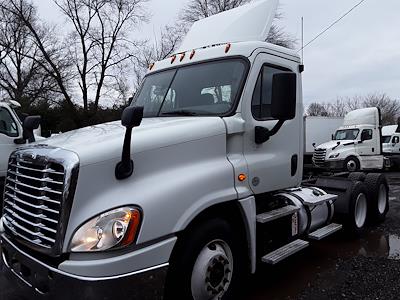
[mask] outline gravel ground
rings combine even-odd
[[[355,257],[345,258],[338,258],[333,269],[319,273],[316,280],[309,284],[308,288],[304,290],[297,296],[292,299],[399,299],[400,291],[400,222],[400,179],[399,174],[388,174],[391,186],[390,210],[384,223],[375,228],[372,228],[361,240],[364,246]]]
[[[400,233],[400,173],[389,173],[388,177],[391,185],[391,206],[385,222],[376,227],[369,228],[364,236],[359,239],[350,239],[340,233],[318,243],[314,244],[303,252],[284,261],[276,266],[271,267],[260,265],[255,276],[251,276],[249,281],[241,287],[246,300],[284,299],[295,300],[312,299],[399,299],[400,291]],[[33,299],[44,300],[44,298],[35,296],[31,290],[17,283],[13,278],[6,278],[4,268],[0,262],[0,300],[29,300]]]

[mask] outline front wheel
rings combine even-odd
[[[359,170],[360,170],[360,164],[359,160],[355,157],[351,156],[352,157],[348,157],[344,162],[344,167],[345,171],[350,172],[355,172]]]
[[[231,226],[227,221],[220,219],[214,219],[203,222],[196,227],[179,242],[177,248],[174,252],[167,280],[166,295],[166,299],[192,299],[197,300],[220,299],[225,300],[234,298],[235,293],[234,289],[240,285],[240,277],[245,271],[243,260],[245,253],[241,253],[241,246],[234,234]]]

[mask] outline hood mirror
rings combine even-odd
[[[132,128],[140,126],[141,122],[143,118],[143,113],[144,107],[128,107],[123,111],[121,119],[121,123],[126,129],[124,141],[121,161],[116,165],[115,171],[115,175],[118,180],[126,179],[132,175],[134,168],[134,163],[131,157],[131,144]]]

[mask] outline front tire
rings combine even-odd
[[[221,219],[212,219],[199,224],[178,243],[177,248],[174,252],[167,280],[166,293],[166,299],[192,299],[197,300],[220,299],[224,300],[233,299],[236,292],[236,289],[240,285],[241,275],[245,273],[244,255],[237,237],[234,235],[232,226],[226,221]]]
[[[352,156],[349,156],[344,162],[344,167],[345,171],[350,172],[356,172],[360,170],[360,162],[356,157]]]

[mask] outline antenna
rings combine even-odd
[[[304,72],[304,17],[302,17],[301,20],[301,46],[302,46],[300,50],[301,50],[301,62],[299,67],[299,71],[300,73]]]
[[[301,48],[302,46],[301,51],[301,64],[305,65],[304,64],[304,18],[302,15],[301,20]]]

